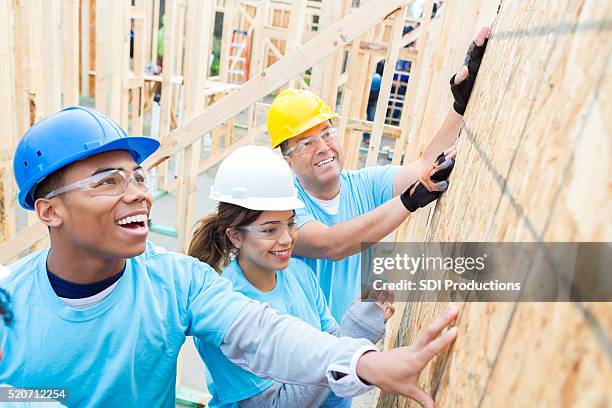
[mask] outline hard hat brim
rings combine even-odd
[[[50,174],[77,161],[102,153],[118,150],[125,150],[130,153],[137,164],[140,164],[160,147],[160,141],[147,136],[128,136],[113,140],[105,144],[101,144],[98,146],[93,146],[78,153],[64,158],[46,167],[45,175],[42,179],[36,180],[29,180],[26,184],[27,188],[22,189],[19,193],[18,199],[22,207],[29,210],[34,210],[34,203],[33,194],[37,184]]]
[[[208,196],[213,200],[232,204],[252,210],[265,211],[284,211],[304,208],[304,203],[296,197],[289,197],[279,198],[275,197],[269,198],[260,197],[256,198],[237,198],[225,197],[213,193]]]
[[[330,113],[321,113],[315,116],[311,119],[303,124],[281,140],[277,140],[274,145],[271,146],[274,148],[276,148],[285,141],[289,140],[328,120],[330,120],[338,116],[336,112],[332,112]]]

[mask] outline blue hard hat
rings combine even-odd
[[[13,165],[15,177],[19,188],[18,200],[22,208],[34,210],[34,194],[37,184],[50,174],[76,161],[104,152],[116,150],[127,150],[138,164],[142,162],[156,150],[160,144],[156,139],[144,136],[128,136],[116,123],[106,116],[92,109],[77,106],[62,109],[57,113],[37,123],[28,130],[19,143],[15,153]]]

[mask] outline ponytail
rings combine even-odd
[[[196,258],[212,267],[218,272],[222,269],[228,258],[226,251],[226,244],[225,240],[229,241],[224,231],[219,231],[219,221],[217,213],[212,213],[198,222],[195,229],[188,251],[188,255]]]
[[[188,254],[213,267],[219,274],[225,266],[229,263],[231,256],[235,254],[236,250],[226,233],[227,228],[236,228],[247,225],[255,221],[261,215],[262,211],[252,210],[232,204],[220,202],[216,212],[209,215],[200,220],[196,225],[194,233],[188,249]]]

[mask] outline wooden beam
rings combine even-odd
[[[48,231],[46,226],[39,222],[29,225],[14,238],[0,245],[0,264],[7,264],[12,260],[21,254],[21,253],[35,245],[42,240],[48,237]]]
[[[251,50],[249,74],[252,76],[257,75],[263,71],[266,66],[267,60],[267,49],[263,29],[268,23],[269,4],[271,0],[262,0],[257,7],[253,28],[253,46]],[[250,105],[248,115],[249,118],[247,136],[250,140],[254,141],[257,133],[257,116],[255,106]]]
[[[202,2],[198,0],[190,0],[187,9],[187,15],[186,56],[184,78],[185,82],[184,109],[184,120],[188,121],[204,109],[205,103],[205,85],[208,74],[209,58],[212,45],[211,41],[214,22],[214,11],[212,2]],[[192,144],[186,147],[180,158],[179,185],[177,200],[177,227],[179,247],[182,251],[187,252],[194,218],[198,170],[200,159],[202,141],[201,137]]]
[[[125,27],[127,3],[122,0],[107,0],[103,1],[97,1],[95,11],[96,26],[95,85],[95,109],[106,114],[118,123],[122,121],[123,76],[127,69],[124,53],[124,43]]]
[[[14,151],[15,145],[15,134],[17,129],[16,116],[15,79],[13,62],[14,60],[13,11],[8,1],[2,1],[0,5],[0,122],[2,126],[0,130],[0,161],[5,162],[9,161]],[[15,213],[12,168],[8,166],[0,169],[0,242],[7,240],[15,234]]]
[[[403,154],[408,145],[411,126],[410,122],[414,117],[414,112],[417,104],[406,102],[415,100],[416,93],[420,76],[423,69],[423,54],[429,34],[429,28],[431,20],[431,12],[433,5],[432,0],[427,0],[419,28],[416,49],[416,61],[412,62],[410,71],[411,79],[408,83],[400,120],[400,128],[402,128],[402,135],[396,141],[392,163],[396,165],[400,164],[404,154]],[[420,105],[424,105],[424,101],[420,101]]]
[[[170,122],[174,87],[171,80],[175,72],[176,42],[176,32],[178,24],[178,15],[179,13],[178,0],[166,0],[165,7],[164,45],[161,98],[160,103],[161,108],[160,129],[159,139],[163,145],[170,130]]]
[[[160,0],[148,0],[153,2],[153,12],[151,26],[151,38],[150,59],[150,63],[157,64],[157,58],[158,38],[159,26],[161,17],[160,14]]]
[[[383,43],[361,41],[360,46],[361,51],[367,52],[371,55],[382,56],[386,57],[389,48],[387,44]],[[412,49],[400,48],[398,58],[401,60],[410,61],[414,61],[416,57],[416,51]]]
[[[395,73],[395,69],[399,54],[401,35],[404,28],[407,6],[403,6],[401,9],[395,12],[392,33],[392,39],[389,47],[381,83],[380,91],[377,103],[373,129],[371,134],[366,161],[366,167],[376,166],[382,137],[382,132],[386,115],[387,107],[388,107],[392,81]]]
[[[79,22],[80,0],[64,0],[62,4],[63,9],[62,20],[62,28],[63,44],[62,53],[64,57],[63,70],[63,106],[79,105]]]
[[[229,74],[228,76],[230,47],[235,21],[235,15],[236,13],[234,5],[235,0],[226,0],[226,7],[223,12],[222,43],[220,53],[219,76],[222,82],[229,82]]]
[[[375,122],[365,120],[352,118],[348,118],[347,123],[347,129],[359,132],[367,132],[371,133]],[[383,135],[393,138],[399,138],[401,133],[401,128],[397,126],[389,125],[385,124],[383,127]]]
[[[204,133],[221,124],[289,80],[343,47],[360,34],[368,30],[384,19],[390,12],[408,3],[408,0],[378,0],[366,4],[345,17],[280,61],[269,67],[246,83],[238,90],[228,95],[188,122],[182,127],[171,132],[165,144],[145,162],[145,166],[151,167],[165,161],[171,156],[193,142]]]
[[[293,0],[290,12],[290,19],[288,29],[288,33],[286,41],[285,54],[295,51],[301,44],[303,35],[306,12],[306,0]],[[294,77],[289,83],[289,86],[295,88],[298,82],[298,77]]]
[[[90,44],[90,12],[91,0],[81,0],[80,15],[80,20],[81,24],[80,31],[80,48],[81,46],[80,55],[80,94],[86,97],[90,97],[89,78]]]

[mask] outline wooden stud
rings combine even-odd
[[[232,37],[232,32],[236,23],[235,19],[236,15],[235,0],[226,0],[226,6],[223,12],[222,43],[220,51],[219,78],[223,82],[229,82],[229,53]]]
[[[212,2],[202,2],[198,0],[190,0],[188,5],[186,47],[185,74],[184,78],[186,91],[184,103],[184,120],[188,121],[204,108],[205,100],[205,84],[208,73],[208,69],[211,47],[211,41],[202,41],[203,37],[211,40],[214,21],[214,10]],[[180,160],[181,168],[177,201],[177,219],[182,221],[177,225],[179,245],[184,252],[188,248],[190,233],[194,218],[195,196],[202,139],[200,138],[185,148],[182,160]]]
[[[253,44],[249,70],[251,75],[259,75],[264,69],[264,55],[267,49],[265,45],[265,40],[263,32],[263,27],[267,24],[268,18],[270,0],[261,0],[260,4],[257,7],[257,12],[254,25],[253,26]],[[248,137],[253,143],[257,133],[257,114],[255,104],[252,104],[249,108],[248,117],[249,117],[247,138]]]
[[[161,20],[160,11],[160,0],[153,0],[153,11],[151,32],[151,36],[150,63],[157,64],[158,56],[157,58],[158,38],[158,33],[160,26],[160,18]]]
[[[403,156],[403,152],[409,141],[410,128],[409,123],[414,114],[412,112],[415,108],[416,104],[411,103],[415,98],[417,88],[420,78],[421,65],[423,60],[423,55],[429,32],[428,30],[431,19],[431,15],[428,11],[432,9],[433,5],[432,0],[428,0],[424,6],[424,10],[420,27],[418,32],[419,34],[416,47],[416,60],[411,65],[410,75],[413,80],[409,80],[405,94],[403,107],[400,119],[400,128],[402,128],[402,134],[396,142],[394,149],[394,155],[392,161],[394,165],[400,164]]]
[[[65,0],[62,4],[63,8],[62,23],[63,46],[62,51],[64,56],[63,71],[63,106],[79,105],[79,20],[80,0]]]
[[[293,0],[290,15],[290,19],[288,27],[288,32],[285,53],[293,52],[296,49],[301,45],[306,14],[306,0]],[[289,82],[289,86],[295,88],[298,84],[298,78],[294,78]]]
[[[366,166],[375,166],[377,162],[382,136],[382,131],[386,117],[387,108],[389,104],[389,99],[391,88],[399,53],[401,37],[405,23],[407,8],[406,5],[395,13],[392,34],[392,40],[389,49],[383,74],[379,96],[377,103],[373,129],[371,134],[366,161]]]
[[[15,146],[15,135],[17,127],[16,118],[16,107],[14,75],[14,67],[12,63],[14,61],[13,13],[12,8],[9,1],[0,1],[0,121],[3,125],[0,131],[0,169],[0,243],[14,236],[16,230],[13,179],[10,163]]]
[[[96,64],[95,85],[95,109],[104,113],[120,124],[125,119],[121,109],[126,106],[123,101],[124,97],[123,82],[127,69],[124,37],[130,33],[125,32],[127,16],[127,3],[121,0],[97,1],[95,12],[96,18],[96,53],[95,58]]]
[[[90,97],[89,77],[90,45],[90,14],[91,0],[81,0],[80,15],[80,62],[80,94],[86,97]]]

